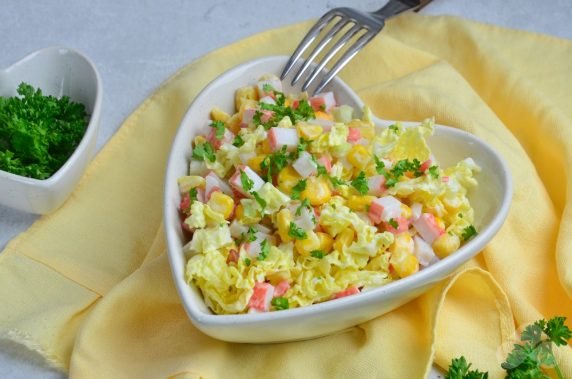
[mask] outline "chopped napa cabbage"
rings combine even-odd
[[[262,208],[260,204],[256,200],[252,199],[241,199],[241,203],[243,207],[243,211],[242,222],[247,225],[257,224],[261,219],[263,215],[262,212]]]
[[[342,106],[335,107],[332,112],[333,116],[335,122],[342,123],[348,123],[352,120],[353,116],[353,111],[354,111],[353,107],[346,105],[340,105]]]
[[[433,133],[434,125],[434,121],[430,119],[425,121],[417,127],[405,128],[395,143],[388,155],[392,159],[396,161],[404,159],[408,159],[410,160],[417,159],[422,162],[430,158],[431,152],[425,140],[425,138]]]
[[[264,214],[273,214],[277,212],[280,208],[284,206],[290,202],[291,198],[283,193],[272,184],[268,182],[265,182],[258,192],[258,195],[266,202],[266,206],[264,209]]]
[[[228,221],[224,219],[224,215],[215,211],[209,206],[199,201],[193,201],[191,208],[191,215],[186,218],[184,222],[192,229],[203,228],[207,226],[214,226],[218,225],[222,223],[228,223]]]
[[[193,252],[204,253],[210,251],[215,251],[233,243],[228,226],[225,223],[218,226],[195,230],[189,247],[190,251]]]

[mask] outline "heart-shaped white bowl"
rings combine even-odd
[[[164,215],[169,258],[175,283],[184,307],[194,325],[208,335],[225,341],[254,343],[299,340],[326,335],[375,318],[415,298],[443,279],[461,265],[482,250],[500,228],[508,213],[512,195],[512,184],[508,169],[502,158],[485,143],[474,136],[461,130],[444,126],[436,126],[434,135],[427,140],[433,153],[444,168],[468,157],[472,157],[483,170],[476,177],[479,182],[478,190],[471,192],[469,197],[475,211],[475,225],[479,231],[478,235],[450,256],[413,275],[363,293],[305,307],[276,312],[233,315],[215,315],[207,308],[199,290],[192,284],[187,284],[185,278],[185,267],[187,260],[183,252],[184,241],[178,211],[180,199],[177,178],[187,174],[192,140],[197,134],[204,134],[208,128],[209,112],[215,105],[231,113],[234,108],[234,90],[240,87],[251,85],[264,74],[280,73],[288,57],[268,57],[248,62],[226,72],[209,84],[197,97],[189,108],[176,135],[169,158],[165,181]],[[338,103],[351,105],[356,109],[362,109],[363,103],[345,83],[336,78],[329,87],[335,94]],[[389,126],[392,122],[376,119],[376,123]]]
[[[66,47],[50,47],[32,53],[8,68],[0,71],[0,96],[7,97],[17,95],[17,88],[22,81],[42,90],[43,94],[57,96],[69,96],[71,100],[84,104],[90,119],[84,135],[78,146],[62,167],[50,177],[44,180],[24,177],[0,170],[0,204],[31,213],[42,214],[50,213],[64,202],[77,184],[94,154],[100,118],[102,98],[102,88],[100,76],[94,64],[81,53]]]

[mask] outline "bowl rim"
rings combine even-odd
[[[473,140],[503,169],[499,176],[503,190],[500,196],[500,207],[490,222],[474,237],[453,254],[410,276],[383,285],[361,293],[357,296],[350,296],[302,307],[273,312],[238,314],[216,314],[203,312],[190,297],[191,284],[187,284],[184,277],[179,278],[175,268],[177,264],[175,255],[182,247],[173,246],[176,242],[170,230],[173,213],[178,211],[173,209],[168,189],[175,184],[170,182],[170,168],[175,156],[173,148],[181,130],[188,122],[194,103],[203,96],[239,71],[243,70],[249,66],[273,62],[278,60],[285,63],[289,57],[285,56],[265,56],[247,61],[228,69],[208,83],[195,97],[182,118],[169,151],[164,187],[164,226],[167,243],[167,253],[175,283],[181,301],[190,319],[196,326],[211,327],[237,327],[296,318],[305,318],[335,311],[341,308],[350,308],[355,305],[364,305],[391,295],[399,296],[400,294],[442,279],[481,251],[500,229],[507,217],[510,209],[513,191],[512,177],[508,165],[502,156],[480,138],[464,130],[436,124],[434,133],[450,133],[456,136]],[[331,81],[343,89],[363,107],[363,103],[357,94],[343,81],[338,76]],[[419,124],[419,122],[399,121],[405,124]],[[185,265],[188,260],[184,258]],[[387,121],[378,119],[375,121]],[[207,307],[203,299],[203,304]]]
[[[54,51],[60,51],[64,50],[66,54],[70,53],[79,57],[87,63],[88,67],[92,70],[95,77],[95,99],[93,109],[91,113],[83,135],[79,143],[72,153],[60,168],[49,177],[45,179],[38,179],[19,175],[5,171],[0,169],[0,179],[13,181],[25,185],[43,188],[49,188],[57,184],[65,177],[71,167],[76,163],[77,159],[83,152],[87,151],[91,141],[97,133],[97,126],[101,113],[102,102],[103,94],[102,96],[103,89],[101,77],[93,61],[83,53],[78,50],[62,45],[54,45],[33,51],[9,66],[0,70],[0,72],[8,72],[13,69],[34,59],[39,55],[50,54]]]

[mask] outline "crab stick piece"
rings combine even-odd
[[[369,187],[368,193],[369,195],[378,196],[382,195],[385,191],[386,190],[385,185],[385,177],[382,175],[376,175],[368,178],[368,189]]]
[[[361,138],[361,132],[359,128],[353,127],[349,127],[349,131],[347,139],[347,142],[354,144],[359,142]]]
[[[269,311],[271,301],[274,296],[274,288],[271,284],[263,282],[256,282],[254,286],[252,295],[248,303],[249,311],[260,312],[265,312]]]
[[[308,99],[314,111],[324,111],[328,112],[329,111],[336,106],[336,101],[333,92],[323,92]]]
[[[219,149],[222,145],[224,143],[225,143],[229,144],[233,142],[235,135],[235,134],[230,131],[231,130],[225,128],[224,134],[223,135],[220,139],[216,137],[216,130],[212,127],[207,137],[207,139],[215,149]]]
[[[436,219],[434,215],[430,213],[423,213],[418,219],[413,221],[413,225],[416,230],[419,234],[427,243],[431,244],[441,235],[446,231],[439,226]]]
[[[368,214],[369,218],[374,224],[378,224],[383,221],[388,222],[392,219],[396,219],[401,216],[401,202],[393,196],[387,196],[378,198],[371,203]]]
[[[389,221],[384,221],[383,223],[387,231],[392,232],[390,233],[397,234],[402,233],[408,230],[409,228],[410,223],[408,219],[402,216],[398,216],[400,217],[390,219]]]
[[[233,193],[232,190],[225,181],[220,178],[217,174],[212,171],[205,176],[205,200],[209,200],[213,192],[220,191],[228,195],[232,196]]]
[[[430,168],[432,164],[432,160],[430,159],[425,160],[427,161],[422,162],[419,168],[420,173],[421,172],[424,172]]]
[[[244,195],[249,195],[249,192],[258,191],[262,187],[265,182],[260,176],[249,167],[244,165],[242,165],[237,168],[235,172],[229,180],[230,185],[238,192]],[[248,191],[243,188],[241,173],[244,173],[252,182],[252,187]]]
[[[259,101],[259,102],[269,104],[275,105],[276,103],[275,99],[270,96],[263,96]]]
[[[322,155],[321,157],[317,159],[318,163],[322,165],[326,169],[327,173],[330,173],[332,168],[332,162],[331,157],[330,157],[326,155]]]
[[[264,123],[268,122],[273,116],[274,114],[275,113],[269,110],[260,110],[253,108],[248,108],[243,111],[241,126],[245,127],[252,123],[257,112],[261,113],[260,114],[260,120],[263,124]]]
[[[338,299],[340,298],[349,296],[360,293],[360,291],[357,287],[353,286],[339,292],[334,295],[334,299]]]
[[[293,128],[287,128],[275,127],[270,129],[267,133],[270,148],[274,152],[280,150],[282,146],[286,146],[286,151],[291,151],[295,150],[299,143],[299,138],[297,130]]]
[[[301,177],[306,178],[317,173],[317,165],[314,161],[309,153],[305,151],[302,151],[292,165],[293,167],[298,173]]]
[[[274,297],[280,297],[284,295],[290,288],[290,284],[289,284],[288,280],[283,280],[276,285],[274,289]]]

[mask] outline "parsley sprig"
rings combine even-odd
[[[222,121],[212,121],[209,126],[215,129],[215,138],[219,140],[223,138],[226,130],[225,123]]]
[[[211,162],[215,162],[216,160],[215,150],[213,146],[208,142],[196,145],[192,152],[192,158],[201,161],[207,160]]]
[[[257,125],[262,125],[267,130],[277,125],[284,117],[288,117],[293,124],[295,124],[299,121],[307,120],[315,118],[314,110],[308,101],[303,99],[298,101],[298,104],[296,108],[286,105],[286,96],[281,92],[273,90],[275,98],[275,104],[260,102],[259,104],[260,110],[256,112],[253,117],[253,122]],[[267,110],[273,112],[272,117],[266,122],[262,122],[263,110]]]
[[[307,238],[307,233],[301,228],[293,222],[290,222],[288,234],[290,237],[298,240],[302,240]]]
[[[567,345],[572,336],[572,330],[564,324],[567,317],[556,316],[548,321],[541,319],[526,327],[521,335],[521,343],[515,345],[501,366],[507,372],[506,379],[551,379],[542,369],[547,368],[553,368],[559,379],[564,379],[552,350],[553,345],[562,346]],[[444,379],[488,379],[488,373],[470,369],[471,365],[467,362],[464,356],[452,360]]]

